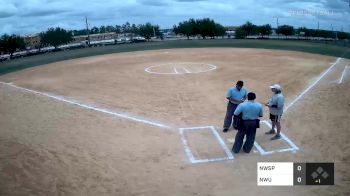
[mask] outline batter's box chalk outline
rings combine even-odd
[[[204,163],[213,162],[225,161],[229,160],[233,160],[234,158],[233,154],[231,152],[226,145],[224,141],[221,137],[217,131],[214,126],[205,126],[201,127],[193,127],[183,128],[179,128],[179,131],[181,136],[181,140],[184,147],[185,152],[187,157],[192,164]],[[193,154],[189,146],[184,134],[185,131],[199,131],[204,129],[210,129],[215,137],[218,141],[220,145],[226,154],[226,157],[219,158],[205,159],[196,159]]]
[[[291,148],[274,149],[276,150],[269,151],[265,151],[261,145],[259,145],[259,143],[255,141],[254,145],[259,152],[262,156],[269,155],[278,152],[292,152],[294,153],[299,150],[299,147],[288,138],[285,134],[281,133],[281,139],[285,141],[290,147]],[[267,121],[260,121],[269,127],[270,128],[272,128],[272,125]]]

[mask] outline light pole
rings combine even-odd
[[[86,27],[87,33],[87,37],[88,41],[87,39],[88,43],[88,46],[90,46],[90,40],[89,29],[88,24],[87,17],[85,17]]]
[[[276,32],[278,36],[278,40],[279,39],[279,35],[278,31],[279,25],[279,17],[275,16],[272,18],[276,18]]]

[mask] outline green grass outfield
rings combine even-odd
[[[221,39],[219,40],[182,40],[172,41],[152,42],[129,44],[114,45],[71,50],[50,53],[16,59],[4,62],[0,62],[0,75],[1,75],[17,71],[31,67],[42,65],[59,61],[90,56],[114,53],[148,50],[178,48],[193,48],[216,47],[252,48],[276,49],[281,50],[288,50],[305,52],[346,58],[350,59],[350,47],[344,47],[332,44],[316,43],[306,41],[286,40],[247,40],[225,39]]]

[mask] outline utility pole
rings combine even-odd
[[[156,36],[155,29],[153,25],[153,32],[155,38]]]
[[[319,32],[320,26],[319,27],[319,22],[318,20],[317,31],[317,39],[320,40]]]
[[[87,33],[87,37],[88,41],[87,39],[88,43],[88,46],[90,46],[90,37],[89,28],[88,24],[87,17],[85,17],[86,27]]]
[[[333,25],[331,23],[331,29],[333,33],[334,37],[335,36],[334,40],[337,40],[337,33],[335,32],[334,31]]]
[[[278,36],[278,40],[279,39],[279,35],[278,31],[279,25],[279,18],[277,16],[272,18],[276,18],[276,24],[277,28],[276,26],[276,32]]]
[[[277,30],[279,27],[279,18],[277,16]],[[279,32],[278,34],[278,40],[279,38]]]

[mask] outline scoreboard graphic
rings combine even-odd
[[[257,167],[257,186],[283,186],[306,185],[334,185],[334,163],[304,163],[282,162],[258,162]]]

